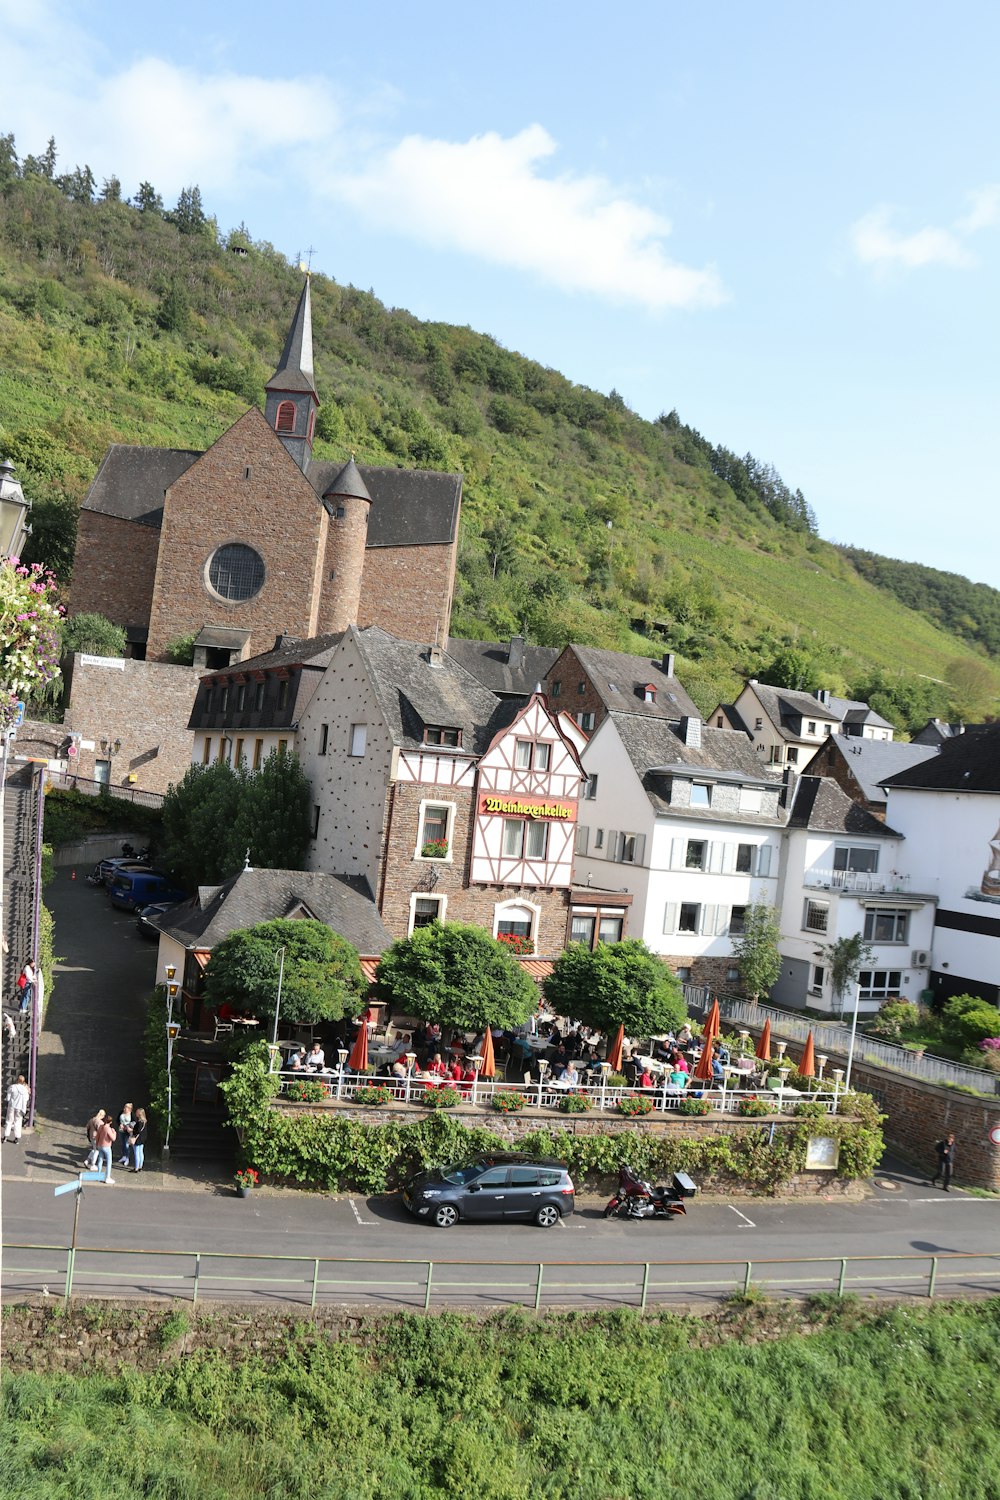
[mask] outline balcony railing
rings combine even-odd
[[[885,875],[874,872],[848,871],[819,868],[813,868],[805,873],[804,882],[806,888],[848,892],[895,893],[903,894],[909,892],[911,881],[910,876],[891,872]]]

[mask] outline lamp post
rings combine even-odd
[[[855,982],[855,992],[854,1007],[848,1053],[845,1086],[846,1090],[850,1091],[853,1061],[860,1006],[861,988],[860,979]]]
[[[274,1021],[271,1045],[272,1049],[276,1049],[283,978],[283,972],[286,949],[284,945],[278,952],[279,960],[279,973]]]
[[[539,1077],[538,1092],[538,1107],[541,1108],[542,1104],[542,1094],[545,1074],[549,1066],[548,1060],[544,1058],[540,1058],[538,1062]]]
[[[611,1064],[606,1060],[600,1063],[601,1078],[600,1087],[600,1110],[605,1110],[607,1081],[611,1070]]]
[[[823,1054],[818,1054],[816,1059],[819,1079],[822,1080],[828,1059],[827,1055]]]
[[[346,1047],[340,1046],[337,1052],[339,1064],[337,1095],[338,1100],[342,1098],[343,1087],[346,1063],[349,1053]]]
[[[836,1112],[841,1088],[844,1078],[844,1069],[837,1068],[833,1070],[834,1086],[834,1112]]]
[[[411,1084],[413,1071],[416,1060],[416,1052],[410,1051],[405,1054],[407,1065],[407,1073],[405,1089],[405,1101],[409,1103],[411,1091]]]
[[[168,1021],[166,1025],[167,1049],[167,1088],[168,1092],[167,1111],[167,1124],[165,1138],[162,1153],[163,1157],[169,1157],[170,1151],[169,1141],[172,1122],[172,1066],[173,1044],[180,1030],[179,1022]]]
[[[0,464],[0,558],[19,557],[23,544],[31,530],[28,519],[31,504],[25,497],[19,481],[15,478],[13,464],[8,458]]]
[[[474,1106],[477,1102],[477,1089],[479,1078],[479,1071],[484,1060],[482,1055],[472,1055],[467,1060],[474,1072],[474,1076],[471,1094],[471,1101]]]

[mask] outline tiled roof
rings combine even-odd
[[[699,711],[676,677],[663,672],[662,660],[573,644],[572,648],[588,675],[595,690],[609,712],[630,712],[663,721],[698,716]],[[656,689],[656,699],[652,704],[643,700],[643,689],[648,683]]]
[[[777,786],[777,778],[762,767],[750,741],[738,731],[702,727],[700,747],[686,744],[673,726],[662,721],[631,713],[611,713],[608,717],[613,724],[654,809],[658,812],[680,814],[710,821],[732,821],[736,814],[731,811],[721,812],[709,807],[687,807],[680,809],[669,802],[667,783],[673,775],[690,778],[696,776],[711,781],[713,772],[729,781],[738,781],[755,786]],[[773,826],[782,821],[780,817],[740,812],[739,821]]]
[[[865,703],[829,694],[826,703],[809,692],[779,688],[758,681],[746,684],[752,689],[775,728],[787,735],[791,733],[786,720],[803,718],[828,719],[840,723],[867,724],[877,727],[889,728],[893,727]]]
[[[266,389],[276,391],[309,392],[316,394],[313,365],[314,361],[313,348],[310,281],[307,275],[285,342],[278,368],[267,383]]]
[[[812,831],[898,839],[903,836],[890,828],[850,798],[832,778],[805,775],[797,779],[792,810],[787,823],[790,829],[800,828]]]
[[[887,778],[937,754],[937,747],[903,742],[873,740],[836,735],[830,737],[804,769],[806,774],[817,757],[828,751],[839,756],[856,780],[865,799],[872,802],[885,802],[885,796],[880,784]]]
[[[310,638],[297,638],[286,634],[277,638],[275,646],[269,651],[244,661],[234,662],[227,670],[206,674],[215,678],[225,675],[230,677],[248,672],[300,665],[322,668],[329,664],[336,647],[343,637],[343,632],[334,632]]]
[[[945,741],[937,754],[886,779],[883,784],[887,789],[900,788],[995,793],[1000,792],[1000,723],[994,723]]]
[[[511,643],[465,640],[450,638],[448,648],[448,655],[464,667],[492,692],[502,695],[529,696],[544,679],[561,652],[558,648],[521,644],[521,663],[515,667],[510,664]]]
[[[517,703],[500,700],[467,670],[443,652],[440,665],[432,665],[427,647],[403,641],[374,625],[360,632],[350,626],[369,671],[371,683],[395,743],[407,747],[424,746],[424,725],[453,727],[462,730],[462,750],[478,754],[485,750],[498,730],[518,712]]]
[[[287,916],[301,905],[365,954],[381,954],[391,941],[378,913],[367,881],[362,878],[312,871],[246,869],[217,887],[202,887],[196,896],[166,912],[154,925],[187,948],[211,950],[231,932],[267,921]]]

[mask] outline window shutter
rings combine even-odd
[[[635,838],[634,864],[639,865],[643,864],[646,837],[645,834],[638,834]]]
[[[675,934],[677,929],[678,903],[667,902],[664,911],[663,934],[668,935]]]
[[[614,830],[608,830],[606,834],[605,845],[606,858],[612,861],[616,861],[618,857],[619,832]]]
[[[718,908],[715,904],[706,904],[701,907],[701,920],[698,932],[703,935],[714,935]]]
[[[770,874],[771,858],[772,851],[771,846],[766,844],[760,846],[757,852],[757,867],[756,872],[758,876],[765,877]]]
[[[674,838],[671,842],[671,851],[670,868],[673,870],[679,870],[685,868],[685,840]]]
[[[717,914],[714,932],[717,935],[724,935],[728,933],[731,917],[730,908],[720,904],[717,909]]]
[[[578,825],[576,829],[575,852],[580,855],[587,855],[589,838],[589,828],[586,826]]]
[[[724,845],[716,841],[709,842],[707,865],[709,872],[718,873],[724,869]]]
[[[736,862],[737,846],[732,843],[725,843],[722,847],[722,869],[723,873],[731,873],[735,872]]]

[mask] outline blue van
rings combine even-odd
[[[132,870],[119,873],[113,880],[110,891],[111,901],[114,906],[134,911],[156,901],[172,903],[184,899],[184,893],[173,886],[168,877],[161,872],[146,870]]]

